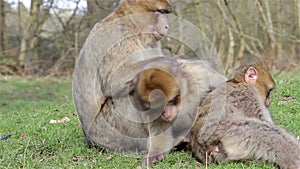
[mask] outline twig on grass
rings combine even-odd
[[[25,148],[23,155],[23,169],[26,168],[26,162],[25,164],[26,158],[27,149],[28,147],[30,142],[29,140]]]

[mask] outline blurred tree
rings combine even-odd
[[[177,21],[173,22],[170,30],[178,35],[176,39],[170,37],[164,38],[161,45],[168,53],[194,56],[200,50],[203,58],[211,61],[220,60],[228,71],[241,64],[262,60],[275,70],[294,69],[299,68],[300,58],[300,0],[255,0],[251,1],[229,0],[172,0],[176,6],[174,14],[183,20],[187,20],[199,28],[203,35],[208,37],[208,43],[198,41],[192,33]],[[31,5],[29,9],[18,0],[18,8],[11,2],[0,0],[0,74],[13,74],[18,71],[24,74],[51,75],[71,75],[78,54],[88,34],[94,25],[110,13],[118,4],[120,0],[31,0]],[[181,41],[188,39],[196,43],[197,52],[193,51]],[[87,3],[83,6],[79,6],[83,2]]]
[[[40,11],[40,7],[43,1],[41,0],[31,0],[30,13],[30,17],[22,34],[21,44],[20,45],[20,50],[18,60],[18,66],[24,68],[25,70],[24,74],[29,69],[32,59],[36,58],[36,54],[35,52],[33,56],[31,55],[30,54],[31,50],[34,50],[34,44],[35,46],[38,42],[38,38],[35,35],[38,29],[39,25],[38,19]]]
[[[22,69],[23,74],[31,74],[37,72],[35,71],[39,69],[39,49],[41,29],[44,23],[47,19],[50,14],[50,9],[51,9],[54,2],[54,0],[45,1],[41,0],[31,0],[30,13],[30,15],[25,27],[23,30],[20,45],[20,47],[18,59],[18,67]],[[43,3],[45,3],[44,7]]]
[[[92,27],[95,23],[99,21],[106,16],[115,8],[118,6],[119,0],[104,0],[106,1],[100,0],[87,0],[87,12],[89,19],[89,27]]]
[[[5,4],[4,0],[0,0],[0,50],[1,52],[2,54],[0,54],[0,60],[3,57],[3,53],[2,52],[5,51],[5,30],[6,26],[5,21]]]

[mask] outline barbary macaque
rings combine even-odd
[[[197,108],[200,102],[211,89],[221,84],[225,80],[224,76],[215,71],[209,64],[203,61],[191,61],[178,58],[164,57],[153,54],[145,54],[149,43],[155,42],[165,36],[169,27],[166,14],[172,11],[172,3],[168,0],[123,0],[117,9],[107,17],[95,25],[88,37],[81,51],[75,67],[73,78],[73,94],[76,108],[88,145],[104,148],[114,152],[137,152],[145,155],[142,163],[147,165],[160,161],[175,145],[184,140],[193,123]],[[144,77],[148,77],[148,72],[158,78],[161,76],[168,77],[168,79],[155,80],[154,86],[161,84],[170,88],[154,87],[152,92],[146,88],[147,92],[143,91]],[[169,88],[173,91],[168,94]]]
[[[140,146],[135,146],[135,139],[127,139],[130,143],[125,147],[120,146],[127,142],[122,142],[122,137],[128,136],[134,138],[147,138],[147,133],[143,131],[129,131],[133,128],[136,128],[135,124],[131,126],[124,123],[120,125],[116,123],[123,122],[117,118],[124,118],[117,108],[113,107],[114,101],[113,99],[117,99],[121,104],[123,99],[127,100],[123,95],[128,95],[127,90],[128,86],[126,82],[133,78],[148,62],[148,58],[159,57],[155,55],[145,58],[142,54],[137,57],[133,57],[135,53],[144,51],[149,43],[155,42],[167,34],[168,26],[167,18],[166,14],[172,11],[172,3],[168,0],[123,0],[115,11],[94,26],[86,40],[79,57],[76,63],[73,78],[73,95],[77,112],[79,116],[86,139],[90,143],[108,148],[114,151],[118,149],[123,150],[139,150]],[[122,112],[131,114],[129,116],[136,116],[137,111],[130,108],[125,108]],[[119,129],[116,125],[121,127],[124,132],[128,127],[128,134],[116,131]],[[115,119],[117,120],[110,123],[110,119]],[[117,138],[115,142],[109,140]],[[111,117],[105,113],[111,114]],[[127,119],[129,124],[131,120]],[[119,98],[119,93],[122,93]]]
[[[187,81],[186,72],[182,68],[180,63],[171,58],[170,58],[167,64],[162,59],[154,65],[160,67],[160,69],[152,68],[151,64],[145,70],[140,72],[133,80],[132,83],[133,87],[131,92],[132,99],[136,106],[141,110],[139,113],[140,118],[143,119],[144,124],[144,128],[148,131],[149,137],[147,141],[148,154],[143,159],[142,164],[148,166],[162,160],[165,154],[167,154],[171,148],[183,139],[181,135],[185,135],[186,130],[184,127],[178,128],[177,133],[172,133],[173,123],[182,110],[186,115],[182,114],[184,116],[191,113],[197,109],[193,108],[185,108],[185,110],[181,109],[181,94],[185,95],[190,90],[183,84]],[[187,124],[188,127],[192,122],[190,118]],[[195,99],[196,103],[199,99]],[[188,100],[188,97],[183,96]]]
[[[206,163],[230,161],[245,161],[256,160],[276,164],[281,168],[290,169],[300,169],[300,144],[293,136],[280,127],[275,125],[267,108],[270,104],[270,93],[275,86],[275,84],[269,72],[264,68],[262,64],[251,64],[242,66],[236,69],[231,79],[218,87],[209,94],[206,97],[200,104],[191,133],[191,138],[190,143],[193,154],[201,161]]]

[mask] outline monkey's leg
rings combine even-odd
[[[283,129],[281,127],[264,123],[256,119],[244,119],[242,120],[237,120],[233,121],[227,120],[222,120],[216,131],[214,135],[219,138],[222,145],[228,156],[226,160],[257,160],[266,162],[276,164],[281,168],[288,169],[300,169],[300,143],[290,134]]]
[[[227,157],[226,151],[225,151],[223,146],[222,143],[219,142],[215,140],[215,141],[208,140],[208,142],[201,144],[197,141],[195,144],[194,140],[191,140],[192,146],[192,150],[196,158],[203,163],[205,163],[209,164],[215,162],[221,162],[226,161]]]
[[[148,166],[158,162],[162,161],[165,155],[167,155],[173,146],[175,140],[169,131],[165,131],[165,132],[159,134],[152,137],[148,138],[148,154],[143,158],[142,163],[144,166]]]

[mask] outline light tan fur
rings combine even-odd
[[[168,0],[123,0],[119,7],[114,12],[94,26],[85,43],[76,64],[73,79],[73,94],[77,112],[87,141],[90,146],[95,146],[107,149],[114,152],[137,152],[143,154],[148,154],[143,158],[151,164],[159,161],[177,144],[183,140],[190,129],[193,123],[196,111],[200,101],[211,89],[222,83],[225,78],[213,69],[208,63],[201,61],[191,61],[178,58],[164,57],[160,57],[156,55],[145,55],[146,48],[149,43],[155,42],[161,38],[167,33],[168,27],[166,13],[171,12],[172,8],[172,3]],[[135,79],[140,77],[141,73],[151,68],[155,68],[171,73],[174,68],[178,71],[174,75],[177,86],[172,82],[170,89],[171,94],[166,95],[171,98],[176,94],[178,85],[180,89],[181,106],[180,111],[176,116],[176,120],[166,120],[162,118],[154,119],[152,114],[147,114],[144,109],[141,101],[159,102],[161,97],[155,98],[150,95],[150,99],[136,97],[136,93],[143,93],[143,83],[136,91]],[[155,80],[155,85],[162,83],[165,87],[164,81]],[[159,113],[157,117],[161,115],[161,111],[153,111],[152,112]],[[162,90],[169,92],[169,88],[162,88]],[[144,95],[148,96],[150,92],[149,89]],[[172,81],[169,77],[166,81]]]

